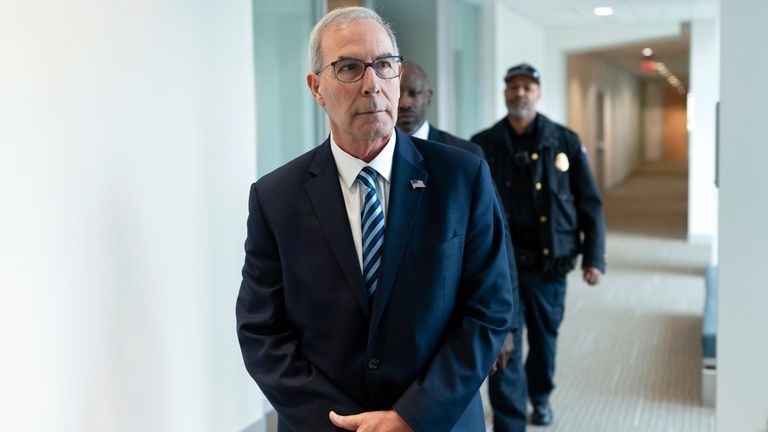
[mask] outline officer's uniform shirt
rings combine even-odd
[[[583,253],[582,265],[596,267],[604,271],[605,234],[601,200],[590,171],[586,154],[577,135],[570,130],[549,120],[546,116],[538,113],[523,134],[517,135],[505,117],[491,127],[476,134],[471,139],[483,147],[505,210],[519,267],[543,268],[553,264],[558,268],[569,263],[576,254]]]
[[[506,169],[501,170],[504,175],[504,192],[514,205],[506,207],[510,209],[508,217],[513,243],[517,249],[533,251],[539,251],[541,243],[539,221],[538,214],[544,214],[544,207],[547,201],[543,196],[543,187],[536,187],[535,174],[542,172],[535,166],[540,163],[537,151],[539,136],[539,116],[538,114],[522,134],[517,134],[513,127],[506,121],[506,124],[510,139],[511,147],[507,153],[504,163]]]

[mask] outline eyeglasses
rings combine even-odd
[[[336,78],[341,82],[348,83],[356,82],[362,79],[365,74],[367,67],[371,67],[378,77],[384,79],[392,79],[398,77],[401,72],[401,64],[404,57],[399,56],[387,56],[376,59],[372,62],[366,62],[356,59],[343,59],[335,61],[321,68],[316,74],[319,74],[328,67],[332,67]]]

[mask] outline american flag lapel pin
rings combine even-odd
[[[426,188],[426,185],[423,180],[417,179],[411,179],[410,182],[413,190],[414,189]]]

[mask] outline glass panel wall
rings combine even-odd
[[[254,0],[253,5],[256,106],[256,127],[257,135],[256,168],[257,176],[261,176],[317,145],[324,137],[325,124],[319,121],[319,111],[306,84],[307,64],[307,43],[309,35],[319,13],[318,9],[325,7],[312,0],[292,0],[264,1]]]
[[[480,27],[481,13],[481,6],[469,0],[453,0],[452,11],[453,32],[452,37],[455,106],[453,127],[457,135],[467,139],[482,128],[488,125],[481,125],[481,105],[482,89],[480,83],[482,75],[482,67],[480,47],[482,31]]]

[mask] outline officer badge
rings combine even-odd
[[[564,172],[568,171],[569,167],[569,162],[568,158],[566,154],[562,152],[561,152],[556,155],[554,163],[555,167],[562,172]]]

